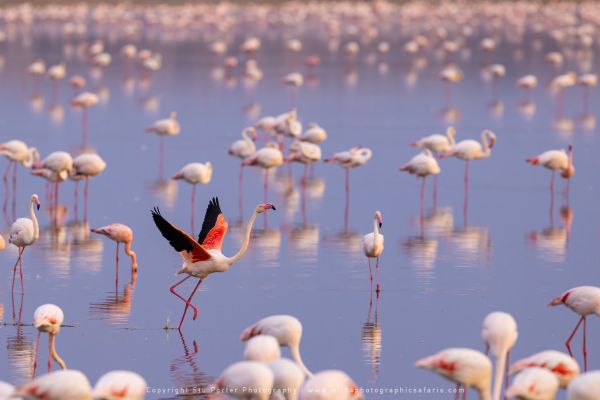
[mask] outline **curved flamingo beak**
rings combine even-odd
[[[271,209],[275,211],[276,209],[274,205],[270,203],[265,203],[264,202],[263,207],[265,210]]]
[[[36,205],[38,211],[40,209],[41,205],[40,201],[37,197],[34,201]]]

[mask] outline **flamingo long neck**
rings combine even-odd
[[[28,149],[28,154],[27,159],[23,162],[23,166],[27,168],[28,168],[32,167],[35,162],[39,161],[39,153],[37,149],[33,147],[32,147]]]
[[[312,377],[313,375],[311,371],[309,371],[303,362],[301,357],[300,354],[299,345],[295,345],[297,346],[292,346],[291,345],[290,350],[292,357],[307,377]]]
[[[491,152],[490,141],[487,131],[483,131],[481,138],[483,147],[483,151],[482,158],[486,158],[490,156]]]
[[[33,232],[34,240],[37,241],[39,237],[39,228],[38,221],[36,215],[34,211],[34,201],[30,200],[29,210],[31,221],[32,219],[33,225]]]
[[[248,135],[247,131],[246,129],[242,131],[242,136],[245,141],[251,141],[251,139]]]
[[[61,369],[66,369],[66,365],[65,363],[56,352],[55,341],[55,339],[56,335],[50,333],[49,338],[49,346],[52,358],[60,365]]]
[[[493,388],[493,400],[500,400],[501,390],[503,386],[503,381],[507,355],[507,350],[503,349],[496,357],[495,374]]]
[[[136,269],[137,267],[137,258],[136,253],[132,250],[131,249],[131,242],[127,242],[125,245],[125,253],[129,256],[131,257],[132,267],[132,268]]]
[[[248,247],[251,233],[253,225],[257,216],[257,213],[255,209],[247,224],[246,230],[245,232],[244,241],[240,249],[233,257],[229,258],[229,263],[230,265],[236,262],[241,259],[241,258],[245,253]]]
[[[451,147],[455,145],[456,141],[455,140],[455,132],[454,128],[450,127],[449,129],[448,127],[447,134],[448,140]]]
[[[569,168],[573,166],[573,149],[572,147],[569,151],[568,160],[568,166]]]
[[[378,220],[377,217],[375,217],[373,222],[373,226],[374,238],[376,241],[378,238],[380,233],[379,232]]]

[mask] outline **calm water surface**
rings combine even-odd
[[[481,56],[475,51],[469,60],[456,57],[467,76],[446,103],[443,85],[436,78],[442,62],[428,53],[429,64],[417,73],[400,49],[405,40],[392,38],[392,53],[368,60],[376,45],[365,46],[356,62],[329,54],[322,44],[306,40],[306,46],[324,57],[312,83],[300,88],[297,98],[299,114],[304,123],[319,122],[330,134],[322,149],[325,155],[359,144],[373,148],[374,155],[367,165],[352,171],[349,218],[345,229],[344,173],[336,166],[318,164],[305,191],[299,184],[302,167],[282,168],[272,176],[269,198],[279,210],[269,214],[268,225],[260,218],[246,257],[225,274],[210,276],[194,299],[200,310],[198,321],[186,321],[182,335],[162,328],[177,325],[183,306],[169,291],[181,260],[153,226],[149,209],[159,205],[167,219],[190,231],[190,185],[160,180],[157,136],[144,134],[144,127],[176,110],[183,129],[179,136],[166,139],[165,178],[190,161],[212,161],[215,170],[211,184],[199,187],[195,226],[200,226],[208,198],[218,196],[231,227],[223,246],[225,254],[234,254],[240,245],[244,223],[263,196],[261,171],[247,171],[241,194],[238,189],[239,162],[226,155],[227,146],[258,116],[279,114],[290,109],[290,96],[279,77],[300,67],[304,56],[287,53],[278,41],[265,39],[265,48],[256,56],[266,76],[254,88],[236,79],[219,80],[218,61],[202,43],[173,44],[159,41],[141,43],[164,54],[163,68],[146,87],[138,82],[135,69],[129,78],[119,57],[96,79],[91,78],[88,66],[76,56],[77,39],[72,42],[35,34],[29,39],[2,44],[3,67],[0,71],[0,129],[2,140],[18,138],[37,146],[43,155],[56,150],[77,151],[81,144],[81,114],[67,106],[72,89],[62,82],[57,105],[53,105],[47,81],[41,87],[42,98],[32,100],[30,82],[22,72],[36,58],[43,57],[49,66],[66,58],[69,73],[83,73],[94,90],[102,89],[102,102],[90,110],[89,143],[109,164],[102,176],[91,180],[89,224],[74,216],[72,182],[61,185],[64,224],[54,228],[46,207],[40,211],[41,240],[24,254],[25,296],[15,295],[14,310],[28,324],[36,307],[49,301],[64,308],[66,325],[57,339],[58,350],[69,366],[84,371],[92,382],[109,369],[132,369],[144,376],[152,388],[171,389],[209,384],[227,365],[241,358],[243,347],[238,334],[249,324],[267,315],[283,313],[295,315],[304,323],[302,356],[311,370],[344,369],[364,388],[452,387],[438,377],[413,367],[415,359],[449,346],[483,348],[480,337],[481,320],[489,311],[506,310],[518,320],[520,336],[511,357],[515,359],[544,349],[564,350],[563,343],[578,318],[565,308],[546,308],[547,301],[572,286],[598,283],[599,199],[597,180],[599,144],[590,114],[582,120],[582,92],[576,88],[567,92],[565,117],[571,128],[559,130],[553,123],[555,106],[552,96],[539,87],[532,97],[536,113],[528,117],[518,106],[524,97],[514,86],[515,79],[534,70],[543,83],[559,72],[580,67],[571,61],[559,71],[541,62],[544,53],[553,49],[549,42],[537,53],[529,44],[518,47],[503,44],[495,56],[507,65],[507,77],[494,88],[480,77]],[[422,135],[444,131],[449,123],[457,127],[458,139],[478,138],[483,129],[492,129],[499,137],[490,160],[473,162],[466,209],[460,160],[443,160],[436,205],[428,182],[424,215],[419,218],[419,183],[397,169],[416,152],[406,144]],[[18,252],[9,246],[0,256],[3,272],[0,289],[4,325],[0,330],[0,378],[21,383],[31,375],[36,330],[31,326],[13,327],[10,271]],[[547,149],[564,147],[574,142],[576,171],[568,202],[557,192],[553,203],[548,192],[549,173],[526,165],[523,159]],[[140,274],[133,281],[124,254],[116,274],[113,242],[88,234],[88,228],[118,221],[134,227]],[[382,210],[386,247],[381,263],[382,295],[371,299],[367,261],[361,251],[361,236],[371,230],[374,210]],[[19,169],[16,216],[26,216],[28,195],[36,191],[44,200],[44,182]],[[600,369],[600,322],[593,318],[589,326],[589,369]],[[453,395],[373,395],[369,398],[449,398]],[[1,223],[5,235],[13,219],[10,197]],[[124,42],[108,42],[108,50],[115,55]],[[594,93],[590,99],[595,119],[600,98]],[[573,344],[581,363],[580,335]],[[521,60],[513,58],[517,49],[526,55]],[[149,398],[176,397],[174,393]]]

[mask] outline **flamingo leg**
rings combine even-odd
[[[551,174],[550,191],[553,195],[554,192],[555,184],[555,171],[553,170]]]
[[[438,184],[438,175],[435,175],[434,177],[434,181],[433,200],[433,208],[435,209],[437,206],[437,202]]]
[[[380,291],[379,273],[379,257],[377,257],[376,261],[376,265],[377,283],[376,290],[377,296],[378,298]]]
[[[585,320],[586,316],[582,316],[575,327],[571,334],[565,343],[565,344],[572,358],[573,356],[573,354],[571,348],[570,343],[575,335],[580,326]]]
[[[584,371],[587,372],[587,322],[586,317],[583,317],[583,347],[584,367]]]
[[[17,178],[17,170],[18,164],[17,162],[13,162],[13,175],[12,179],[13,187],[13,191],[16,192]]]
[[[462,395],[462,399],[465,400],[467,399],[468,387],[464,385],[462,386],[463,390]]]
[[[266,168],[264,171],[264,181],[263,185],[264,195],[264,202],[268,201],[267,200],[268,188],[268,171]]]
[[[78,205],[79,185],[79,181],[75,181],[74,196],[74,215],[76,222],[78,218]]]
[[[350,187],[349,170],[347,167],[345,170],[346,177],[345,175],[345,186],[346,198],[344,216],[344,231],[347,232],[348,228],[349,213],[350,191]]]
[[[191,225],[192,235],[194,235],[195,227],[195,211],[196,191],[196,184],[193,184],[192,187],[191,209]]]
[[[84,221],[87,221],[88,219],[88,193],[89,177],[87,176],[85,177],[84,194]]]
[[[197,308],[192,304],[187,302],[187,300],[175,291],[175,288],[193,276],[189,275],[188,276],[184,278],[172,286],[170,288],[170,292],[183,301],[195,310],[195,314],[197,314]]]
[[[188,299],[187,298],[185,309],[178,327],[178,330],[180,330],[184,320],[187,313],[188,307],[191,306],[191,301],[196,292],[203,280],[204,279],[199,279],[198,282],[194,288]],[[193,307],[194,311],[193,319],[194,321],[197,317],[198,311],[196,307]]]
[[[468,186],[469,178],[469,162],[467,159],[465,162],[464,178],[464,182],[465,186]]]
[[[39,331],[38,330],[37,337],[37,338],[35,350],[35,356],[33,364],[33,374],[32,378],[35,378],[36,373],[38,356],[39,352],[39,348],[41,332]]]
[[[509,375],[510,357],[510,351],[508,351],[506,357],[505,369],[504,374],[505,374],[504,385],[504,390],[506,391],[509,385],[509,381],[510,373]]]
[[[17,259],[13,268],[13,274],[12,289],[13,294],[14,292],[14,287],[16,275],[16,270],[23,253],[24,249],[22,246],[20,249],[19,247],[19,254]]]
[[[371,259],[372,258],[368,257],[368,261],[370,274],[370,280],[372,283],[373,279],[372,268],[371,263]]]
[[[23,278],[22,261],[22,256],[24,252],[24,246],[23,249],[19,258],[19,271],[21,284],[21,288],[22,290],[21,292],[23,295],[24,291],[24,282]]]
[[[165,157],[164,144],[164,137],[163,135],[159,135],[159,175],[162,179],[164,168],[164,161]]]
[[[52,370],[52,335],[50,334],[47,336],[49,337],[48,356],[47,364],[48,366],[48,372],[51,372]]]
[[[421,213],[423,212],[424,206],[424,199],[425,191],[426,177],[422,177],[422,182],[420,196],[420,203]]]
[[[12,160],[9,160],[7,166],[6,165],[5,171],[3,175],[3,180],[6,185],[8,181],[8,178],[9,172],[13,162]]]

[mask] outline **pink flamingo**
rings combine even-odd
[[[20,248],[18,258],[13,268],[13,275],[12,290],[14,293],[14,287],[17,265],[19,265],[22,292],[24,292],[24,288],[22,266],[22,259],[24,251],[26,247],[34,244],[39,239],[39,227],[37,218],[32,205],[36,204],[38,211],[40,207],[40,202],[37,194],[33,194],[30,199],[29,204],[29,210],[30,218],[19,218],[12,224],[8,242]]]
[[[422,178],[422,182],[420,198],[421,212],[423,213],[425,188],[426,180],[427,176],[432,175],[436,178],[435,183],[434,196],[434,200],[437,194],[437,175],[439,175],[441,171],[440,166],[429,148],[425,148],[425,150],[414,157],[404,165],[400,167],[400,171],[404,171],[419,178]]]
[[[93,389],[92,397],[95,399],[112,399],[116,397],[125,400],[140,400],[144,398],[147,393],[147,384],[143,377],[136,373],[131,371],[115,370],[107,373],[101,376],[96,383]]]
[[[573,145],[569,145],[568,150],[568,154],[564,149],[560,150],[550,150],[531,158],[527,159],[526,162],[533,166],[540,165],[552,171],[551,177],[550,188],[552,194],[554,190],[555,171],[561,171],[561,177],[567,180],[567,184],[576,171],[573,165]],[[567,190],[568,192],[568,185]]]
[[[533,367],[541,367],[547,369],[556,375],[559,380],[560,387],[565,388],[569,385],[571,381],[578,376],[580,372],[580,368],[576,360],[567,354],[553,350],[547,350],[532,355],[517,361],[510,367],[510,374],[514,374],[526,368]]]
[[[133,272],[137,271],[137,257],[135,252],[131,249],[133,241],[133,230],[129,227],[123,224],[117,223],[113,223],[113,224],[98,228],[92,228],[91,232],[102,235],[116,242],[116,261],[117,271],[118,273],[119,249],[119,244],[124,243],[125,247],[124,251],[131,259],[131,268]]]
[[[155,122],[149,127],[145,128],[145,132],[158,134],[160,138],[160,143],[159,154],[160,158],[159,167],[159,171],[162,177],[164,169],[164,136],[174,136],[180,134],[181,127],[177,119],[177,113],[172,111],[169,117],[162,119]]]
[[[37,308],[34,313],[34,326],[38,331],[35,356],[33,367],[33,376],[35,376],[39,351],[39,347],[40,337],[42,332],[48,333],[49,337],[48,371],[51,371],[52,367],[52,363],[51,359],[54,359],[60,366],[63,370],[67,368],[65,362],[57,355],[55,344],[56,335],[60,332],[61,326],[64,320],[64,314],[60,307],[53,304],[46,304]]]

